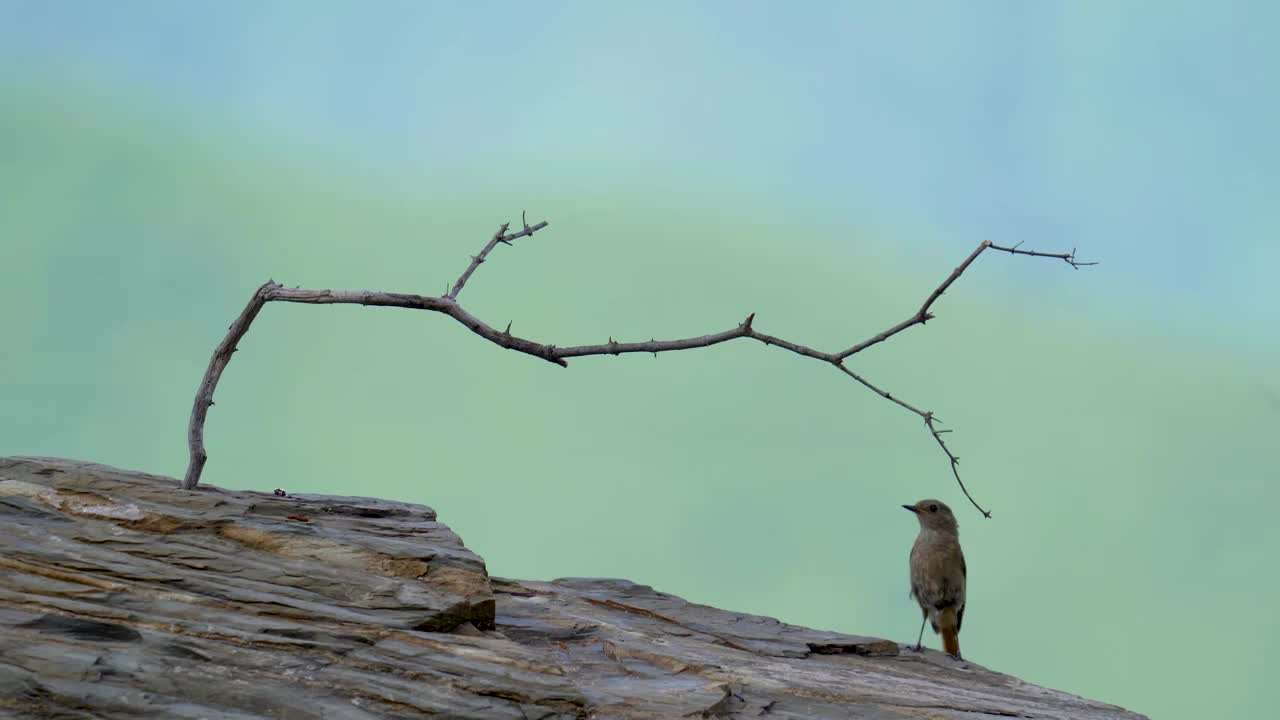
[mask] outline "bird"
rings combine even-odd
[[[958,638],[965,610],[967,570],[958,535],[958,524],[950,508],[940,500],[926,499],[913,504],[901,506],[918,516],[920,530],[910,553],[910,569],[911,595],[920,606],[923,617],[915,649],[921,651],[924,623],[929,621],[934,632],[941,634],[945,651],[957,659],[961,658]]]

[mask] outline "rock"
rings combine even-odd
[[[625,580],[565,579],[548,583],[494,579],[498,629],[513,641],[542,650],[571,676],[599,717],[642,718],[711,717],[841,718],[973,718],[988,717],[1069,718],[1076,720],[1140,718],[1119,708],[1036,687],[934,651],[919,653],[890,641],[807,629],[782,623],[772,618],[730,612],[695,604]]]
[[[80,718],[479,718],[646,718],[774,716],[784,718],[1138,718],[1123,710],[1043,688],[932,652],[916,653],[885,640],[819,631],[691,603],[625,580],[575,579],[539,582],[489,579],[483,562],[425,506],[361,498],[179,489],[176,480],[67,460],[0,458],[0,716]]]

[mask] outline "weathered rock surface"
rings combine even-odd
[[[574,579],[538,582],[490,579],[482,562],[425,506],[359,498],[232,492],[209,487],[185,493],[170,479],[66,460],[8,457],[0,465],[0,717],[45,718],[616,718],[740,717],[823,718],[1139,718],[1130,712],[1025,683],[933,652],[915,653],[889,641],[812,630],[690,603],[624,580]]]

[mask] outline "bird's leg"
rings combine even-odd
[[[918,653],[922,651],[922,641],[923,631],[925,624],[927,620],[927,615],[922,620],[922,622],[918,636],[917,644],[916,644],[915,649]]]

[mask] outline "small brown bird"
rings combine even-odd
[[[919,603],[923,617],[916,647],[917,651],[921,650],[924,622],[930,622],[934,633],[941,633],[945,651],[958,659],[960,654],[958,639],[965,608],[967,570],[958,537],[958,524],[951,510],[942,501],[927,499],[902,507],[916,514],[920,525],[920,531],[910,553],[911,596]]]

